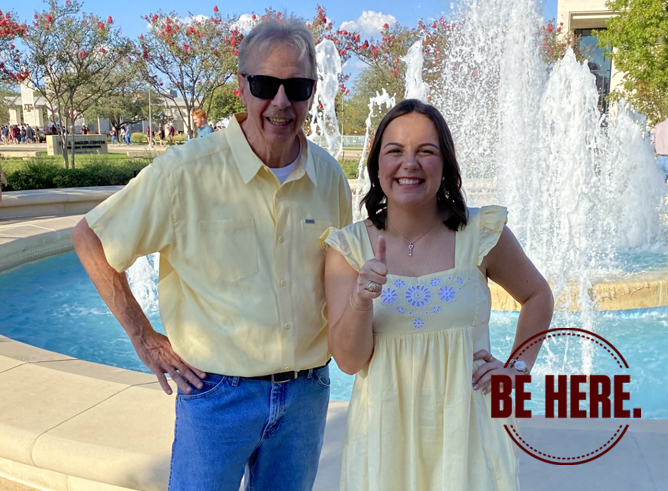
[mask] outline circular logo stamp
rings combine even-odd
[[[641,408],[624,409],[624,401],[630,400],[630,395],[623,385],[630,383],[629,366],[622,354],[608,341],[596,333],[576,328],[557,328],[536,334],[517,347],[505,364],[506,368],[512,367],[513,360],[521,359],[526,350],[545,340],[573,342],[579,342],[590,351],[599,351],[620,373],[611,376],[606,374],[545,374],[545,419],[580,419],[641,418]],[[545,448],[545,442],[530,442],[521,436],[516,426],[512,424],[503,425],[509,436],[519,448],[529,455],[543,462],[558,465],[575,465],[587,463],[600,457],[610,451],[622,439],[629,427],[628,423],[616,425],[607,437],[590,448],[579,449],[569,455],[559,455]],[[493,375],[491,382],[492,417],[508,417],[513,414],[512,379],[505,375]],[[515,379],[514,398],[514,414],[517,419],[533,417],[531,410],[525,408],[525,403],[531,399],[531,394],[525,386],[532,381],[532,375],[517,375]]]

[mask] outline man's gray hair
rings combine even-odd
[[[267,53],[274,46],[280,43],[290,44],[298,52],[298,60],[307,62],[307,78],[317,79],[317,65],[314,39],[304,22],[296,18],[292,17],[285,19],[268,19],[261,22],[253,28],[249,34],[245,36],[239,47],[239,74],[249,74],[247,70],[252,56],[262,53]]]

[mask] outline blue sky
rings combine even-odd
[[[209,15],[217,4],[222,14],[245,14],[253,12],[262,13],[266,7],[271,6],[275,9],[294,13],[305,18],[312,18],[316,12],[316,7],[319,3],[326,9],[328,17],[334,21],[336,28],[345,22],[353,22],[371,27],[374,23],[392,16],[399,22],[410,27],[416,25],[418,19],[437,18],[450,12],[453,4],[450,0],[365,0],[361,2],[353,0],[249,0],[242,2],[232,2],[224,0],[212,0],[204,2],[195,2],[190,6],[182,0],[160,0],[156,2],[148,2],[125,0],[115,0],[108,2],[83,0],[83,10],[105,16],[111,15],[127,36],[136,37],[146,30],[146,23],[141,17],[156,10],[173,11],[184,17],[189,13]],[[4,3],[3,10],[9,8],[17,13],[22,20],[32,20],[33,12],[45,10],[46,4],[40,0],[23,0]],[[544,0],[544,17],[549,18],[556,17],[557,7],[557,0]]]
[[[322,5],[326,10],[328,18],[333,20],[337,28],[342,26],[351,30],[355,29],[366,35],[377,35],[379,27],[386,23],[398,22],[409,27],[416,26],[418,19],[432,19],[451,12],[457,0],[365,0],[361,2],[352,0],[247,0],[240,2],[232,2],[228,0],[208,0],[204,2],[193,2],[189,8],[184,0],[159,0],[155,2],[148,2],[125,0],[99,1],[83,0],[83,10],[106,17],[111,15],[122,30],[124,35],[135,38],[146,31],[146,21],[141,18],[160,9],[165,12],[174,11],[180,16],[185,17],[190,13],[210,15],[216,4],[223,15],[230,14],[240,15],[253,13],[263,13],[267,6],[306,18],[315,17],[317,5]],[[31,21],[35,11],[46,10],[46,4],[40,0],[16,0],[9,9],[15,12],[22,21]],[[536,0],[543,5],[543,16],[548,19],[556,17],[558,0]],[[3,2],[3,10],[7,9],[7,3]]]

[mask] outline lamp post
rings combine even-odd
[[[341,94],[342,98],[341,107],[341,133],[342,139],[343,141],[344,131],[344,98],[345,94],[342,90]]]
[[[151,86],[149,82],[148,87],[148,94],[149,116],[149,130],[148,134],[149,146],[151,147],[153,146],[152,121],[151,100]]]

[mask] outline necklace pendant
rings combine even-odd
[[[409,256],[413,256],[413,250],[414,246],[411,242],[408,247],[409,247]]]

